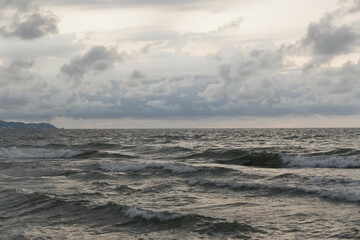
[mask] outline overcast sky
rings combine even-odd
[[[142,0],[0,0],[0,120],[48,121],[59,127],[76,128],[134,127],[345,127],[360,127],[360,0]]]

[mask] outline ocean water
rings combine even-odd
[[[216,129],[138,130],[0,130],[0,239],[304,239],[360,239],[360,129]]]

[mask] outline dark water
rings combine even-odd
[[[190,130],[78,130],[30,131],[0,130],[0,239],[360,239],[360,129],[221,129]]]

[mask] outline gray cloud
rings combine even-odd
[[[138,79],[145,78],[145,74],[138,70],[134,70],[131,75],[130,77],[134,79]]]
[[[174,111],[179,110],[179,105],[176,105],[168,104],[166,100],[162,99],[159,99],[155,100],[150,100],[146,102],[146,106],[156,109],[164,110],[169,111]]]
[[[252,100],[260,102],[267,98],[272,92],[271,76],[275,75],[278,70],[282,68],[283,64],[283,58],[282,47],[278,51],[262,50],[254,49],[242,57],[240,61],[230,64],[223,64],[219,66],[219,76],[220,78],[218,82],[209,84],[203,91],[199,93],[199,96],[210,102],[214,102],[226,99],[230,100],[243,99]]]
[[[9,18],[7,26],[0,26],[0,35],[6,38],[19,38],[25,40],[31,40],[42,37],[46,35],[52,34],[56,34],[58,31],[57,25],[59,20],[53,13],[49,11],[45,11],[41,9],[30,1],[17,0],[13,1],[7,0],[0,1],[0,5],[3,11],[7,9],[13,9],[8,17]]]
[[[243,18],[237,18],[235,19],[230,22],[223,25],[219,27],[218,28],[216,32],[218,32],[234,29],[238,28],[243,21]]]
[[[332,12],[326,14],[317,22],[312,23],[308,25],[306,36],[300,41],[300,49],[310,49],[313,58],[304,66],[304,70],[309,70],[328,62],[335,57],[353,52],[360,44],[360,30],[355,26],[359,23],[345,24],[336,25],[336,22],[355,12],[360,3],[358,0],[353,0],[353,5],[349,9],[346,5],[342,5],[337,9]]]
[[[5,8],[12,8],[17,10],[20,11],[24,12],[34,8],[34,5],[33,5],[31,0],[0,0],[0,7]]]
[[[107,48],[103,46],[95,46],[90,48],[87,52],[82,55],[79,55],[71,59],[70,63],[63,65],[60,70],[63,74],[67,76],[75,79],[79,79],[83,78],[86,73],[93,72],[98,73],[96,72],[101,72],[105,71],[111,67],[117,62],[123,60],[123,57],[117,52],[115,48]]]
[[[8,89],[4,90],[1,90],[0,93],[0,112],[9,111],[13,111],[13,109],[16,109],[27,104],[28,102],[28,97],[24,94],[22,94],[18,92],[11,91]]]
[[[341,98],[346,98],[348,102],[352,102],[356,103],[359,99],[360,89],[360,83],[359,79],[360,73],[360,60],[356,63],[349,61],[337,68],[330,68],[324,70],[318,74],[316,83],[322,91],[327,91],[321,93],[325,94],[329,94],[342,95],[344,96]]]
[[[360,1],[358,0],[352,0],[352,4],[350,8],[349,7],[349,12],[352,13],[360,11]]]
[[[41,102],[48,89],[47,88],[48,84],[40,75],[33,71],[34,65],[34,61],[31,59],[16,59],[7,65],[0,66],[0,82],[1,86],[0,93],[0,113],[1,113],[7,116],[12,114],[23,115],[39,113],[41,109],[34,106],[37,102]]]
[[[72,57],[75,53],[84,48],[84,43],[77,41],[74,35],[59,35],[52,37],[46,36],[35,41],[24,41],[20,39],[14,39],[1,41],[0,56],[2,58],[12,59],[15,56],[21,56],[25,58],[41,58],[49,56],[53,58],[62,58],[67,59]]]
[[[33,66],[33,60],[29,59],[18,59],[14,60],[11,64],[8,69],[11,71],[13,70],[18,71],[20,69],[27,69]]]
[[[156,83],[151,84],[148,88],[148,93],[150,93],[150,95],[169,95],[172,91],[174,89],[172,89],[168,80],[164,80]]]
[[[58,32],[57,25],[57,20],[56,16],[50,13],[32,13],[34,14],[27,15],[20,18],[17,17],[15,21],[11,25],[10,27],[4,28],[4,27],[0,29],[0,34],[7,38],[15,37],[26,40],[30,40],[42,37],[48,34],[55,34]]]
[[[342,25],[338,27],[334,26],[331,18],[322,18],[319,23],[313,23],[309,25],[305,39],[303,41],[303,45],[311,47],[314,54],[319,55],[326,55],[331,56],[339,54],[347,53],[351,51],[357,43],[359,35],[352,27],[346,25]]]
[[[210,75],[206,76],[193,77],[193,85],[184,87],[182,82],[185,76],[179,76],[150,82],[146,81],[135,87],[142,91],[141,95],[130,96],[125,94],[130,88],[121,84],[121,80],[110,80],[105,78],[100,82],[96,82],[86,77],[79,88],[69,89],[63,88],[60,82],[51,86],[42,87],[32,81],[27,84],[22,84],[17,88],[4,88],[0,90],[0,112],[8,118],[39,118],[50,119],[56,116],[61,116],[77,118],[108,118],[131,117],[143,118],[164,117],[203,117],[222,116],[226,117],[237,116],[280,116],[289,114],[306,116],[314,114],[335,115],[357,114],[360,110],[359,99],[360,95],[358,78],[360,71],[360,63],[349,62],[338,68],[329,68],[318,72],[314,71],[306,74],[300,71],[297,75],[287,74],[283,77],[278,74],[279,69],[271,68],[259,74],[254,70],[253,74],[241,78],[237,73],[235,63],[220,66],[219,71],[218,81]],[[221,98],[208,92],[212,88]],[[26,68],[29,64],[18,64]],[[206,96],[198,95],[205,92]],[[29,91],[35,88],[39,90]],[[169,90],[172,94],[167,94]]]
[[[0,66],[0,81],[4,84],[10,84],[25,81],[30,81],[38,76],[29,70],[33,65],[33,60],[29,59],[16,59],[8,66]]]

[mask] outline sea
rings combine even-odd
[[[355,128],[333,129],[115,129],[101,130],[0,130],[0,239],[217,239],[360,239],[360,128]]]

